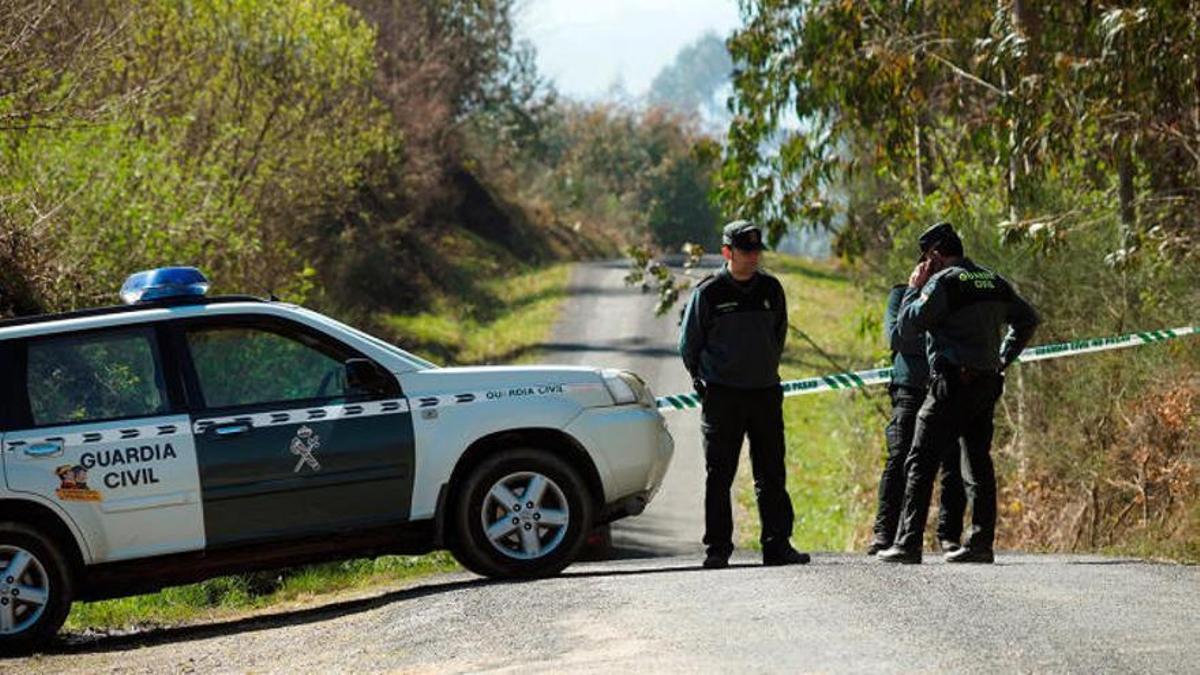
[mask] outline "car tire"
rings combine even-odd
[[[528,578],[555,575],[576,559],[592,527],[593,503],[587,486],[577,470],[561,457],[541,449],[522,448],[502,451],[484,460],[470,472],[463,483],[455,519],[457,541],[452,550],[463,566],[477,574],[498,578]]]
[[[22,523],[0,522],[0,588],[3,595],[0,599],[0,654],[11,655],[27,654],[52,640],[67,617],[73,598],[73,583],[70,570],[60,546],[53,540]],[[14,564],[20,568],[13,570]]]

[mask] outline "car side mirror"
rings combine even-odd
[[[385,393],[393,388],[393,380],[387,372],[372,361],[364,358],[350,358],[345,361],[347,387],[351,389],[371,393]]]

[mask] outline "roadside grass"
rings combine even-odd
[[[248,612],[370,587],[384,586],[460,569],[447,551],[421,556],[387,556],[289,568],[267,572],[220,577],[199,583],[169,588],[156,593],[102,601],[75,604],[65,626],[68,631],[101,631],[138,629],[233,617]]]
[[[512,277],[485,281],[472,294],[465,296],[445,296],[434,301],[434,310],[410,315],[393,314],[381,318],[381,322],[390,339],[407,349],[435,362],[448,364],[487,364],[528,362],[536,358],[536,347],[548,338],[567,292],[570,264],[558,264],[549,267],[534,269]]]
[[[889,406],[884,388],[876,387],[863,391],[842,391],[787,398],[784,403],[787,453],[788,486],[796,516],[792,542],[802,550],[846,551],[859,548],[869,534],[874,514],[875,486],[884,451],[883,431]],[[881,338],[884,298],[869,297],[831,263],[813,261],[770,253],[763,264],[782,281],[787,295],[790,324],[808,335],[820,350],[790,330],[780,372],[783,379],[795,379],[842,370],[857,370],[885,364],[887,355]],[[738,499],[743,512],[757,513],[747,458],[739,479]],[[757,547],[760,527],[756,516],[739,524],[744,546]]]
[[[221,618],[324,596],[407,581],[460,568],[447,552],[439,552],[423,556],[388,556],[290,568],[277,571],[229,576],[140,596],[75,604],[65,626],[70,631],[101,631],[164,626]],[[435,362],[454,364],[520,363],[535,359],[537,346],[548,339],[567,293],[570,264],[559,264],[548,267],[531,269],[513,277],[488,279],[462,295],[446,294],[432,301],[435,310],[413,315],[389,315],[379,319],[386,332],[382,337]]]

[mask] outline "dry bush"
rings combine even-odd
[[[1116,404],[1107,418],[1089,427],[1087,435],[1096,444],[1089,449],[1098,454],[1084,476],[1068,478],[1047,462],[1032,462],[1026,477],[1001,486],[1000,505],[1004,522],[999,531],[1007,547],[1071,551],[1103,549],[1134,552],[1157,551],[1188,558],[1200,555],[1200,519],[1195,505],[1200,501],[1200,377],[1193,372],[1166,380],[1126,404]]]

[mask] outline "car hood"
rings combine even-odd
[[[612,399],[605,386],[599,369],[590,367],[562,366],[473,366],[429,369],[400,374],[405,393],[410,398],[432,396],[458,396],[471,395],[478,399],[496,400],[515,397],[569,397],[584,406],[611,405]]]

